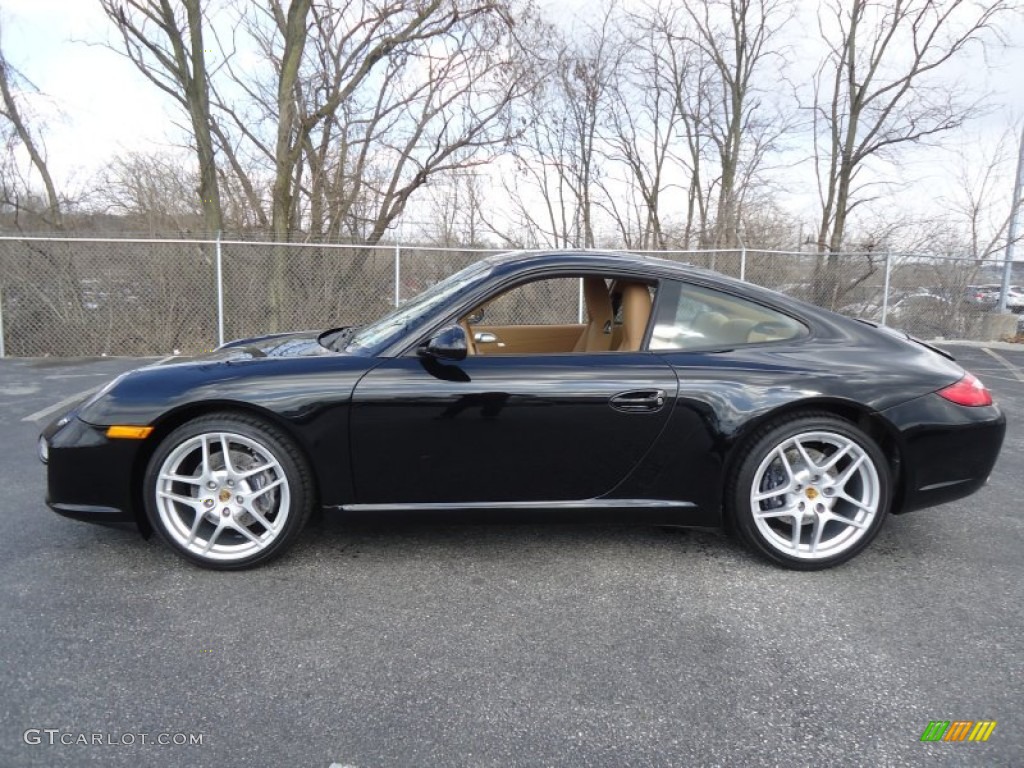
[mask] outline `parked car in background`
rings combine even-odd
[[[964,302],[980,308],[991,309],[998,305],[1002,288],[1000,284],[986,284],[982,285],[970,285],[965,288]],[[1024,286],[1014,285],[1009,287],[1006,299],[1006,307],[1012,311],[1019,312],[1024,311]]]
[[[1024,287],[1018,285],[1010,286],[1006,301],[1006,306],[1014,312],[1020,312],[1024,311]],[[998,291],[995,298],[998,302]]]
[[[964,303],[973,307],[987,309],[995,305],[996,301],[990,286],[982,285],[969,285],[965,287],[963,298]]]

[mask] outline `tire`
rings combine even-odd
[[[870,544],[885,523],[891,499],[891,473],[885,456],[873,439],[853,424],[827,413],[795,415],[769,424],[754,434],[740,455],[725,489],[726,513],[734,529],[748,546],[774,563],[797,570],[821,570],[848,561]]]
[[[311,476],[307,464],[292,441],[276,427],[254,416],[230,414],[212,414],[189,421],[168,434],[149,461],[143,485],[146,515],[153,527],[176,553],[196,565],[219,570],[243,569],[267,562],[285,551],[293,543],[310,516],[313,498]]]

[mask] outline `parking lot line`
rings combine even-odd
[[[71,405],[77,401],[86,397],[99,390],[102,385],[98,385],[70,396],[52,405],[35,412],[23,418],[22,422],[36,422]]]
[[[1011,372],[1018,381],[1024,382],[1024,373],[1003,356],[987,347],[982,347],[983,351],[1000,363]]]

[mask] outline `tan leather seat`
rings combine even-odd
[[[723,342],[731,344],[744,344],[748,342],[750,332],[756,324],[756,321],[743,318],[734,318],[727,321],[723,328]]]
[[[621,351],[636,351],[641,348],[651,312],[652,304],[649,288],[645,284],[639,283],[630,283],[622,286],[621,295],[622,339],[617,349]]]
[[[692,324],[692,329],[700,333],[706,343],[719,343],[723,334],[723,330],[729,322],[727,317],[723,313],[712,311],[704,311],[695,318]]]
[[[612,333],[613,315],[611,299],[604,279],[597,277],[585,277],[583,281],[584,300],[586,304],[589,320],[574,348],[573,352],[591,352],[610,351],[612,347]]]
[[[749,331],[755,326],[755,321],[742,318],[729,318],[723,313],[712,311],[700,313],[693,323],[693,329],[699,332],[704,337],[699,341],[703,345],[726,345],[747,343]]]

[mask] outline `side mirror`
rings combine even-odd
[[[420,347],[418,351],[420,355],[443,361],[460,361],[466,358],[468,351],[468,346],[465,332],[461,326],[456,325],[443,328],[434,335],[424,347]]]

